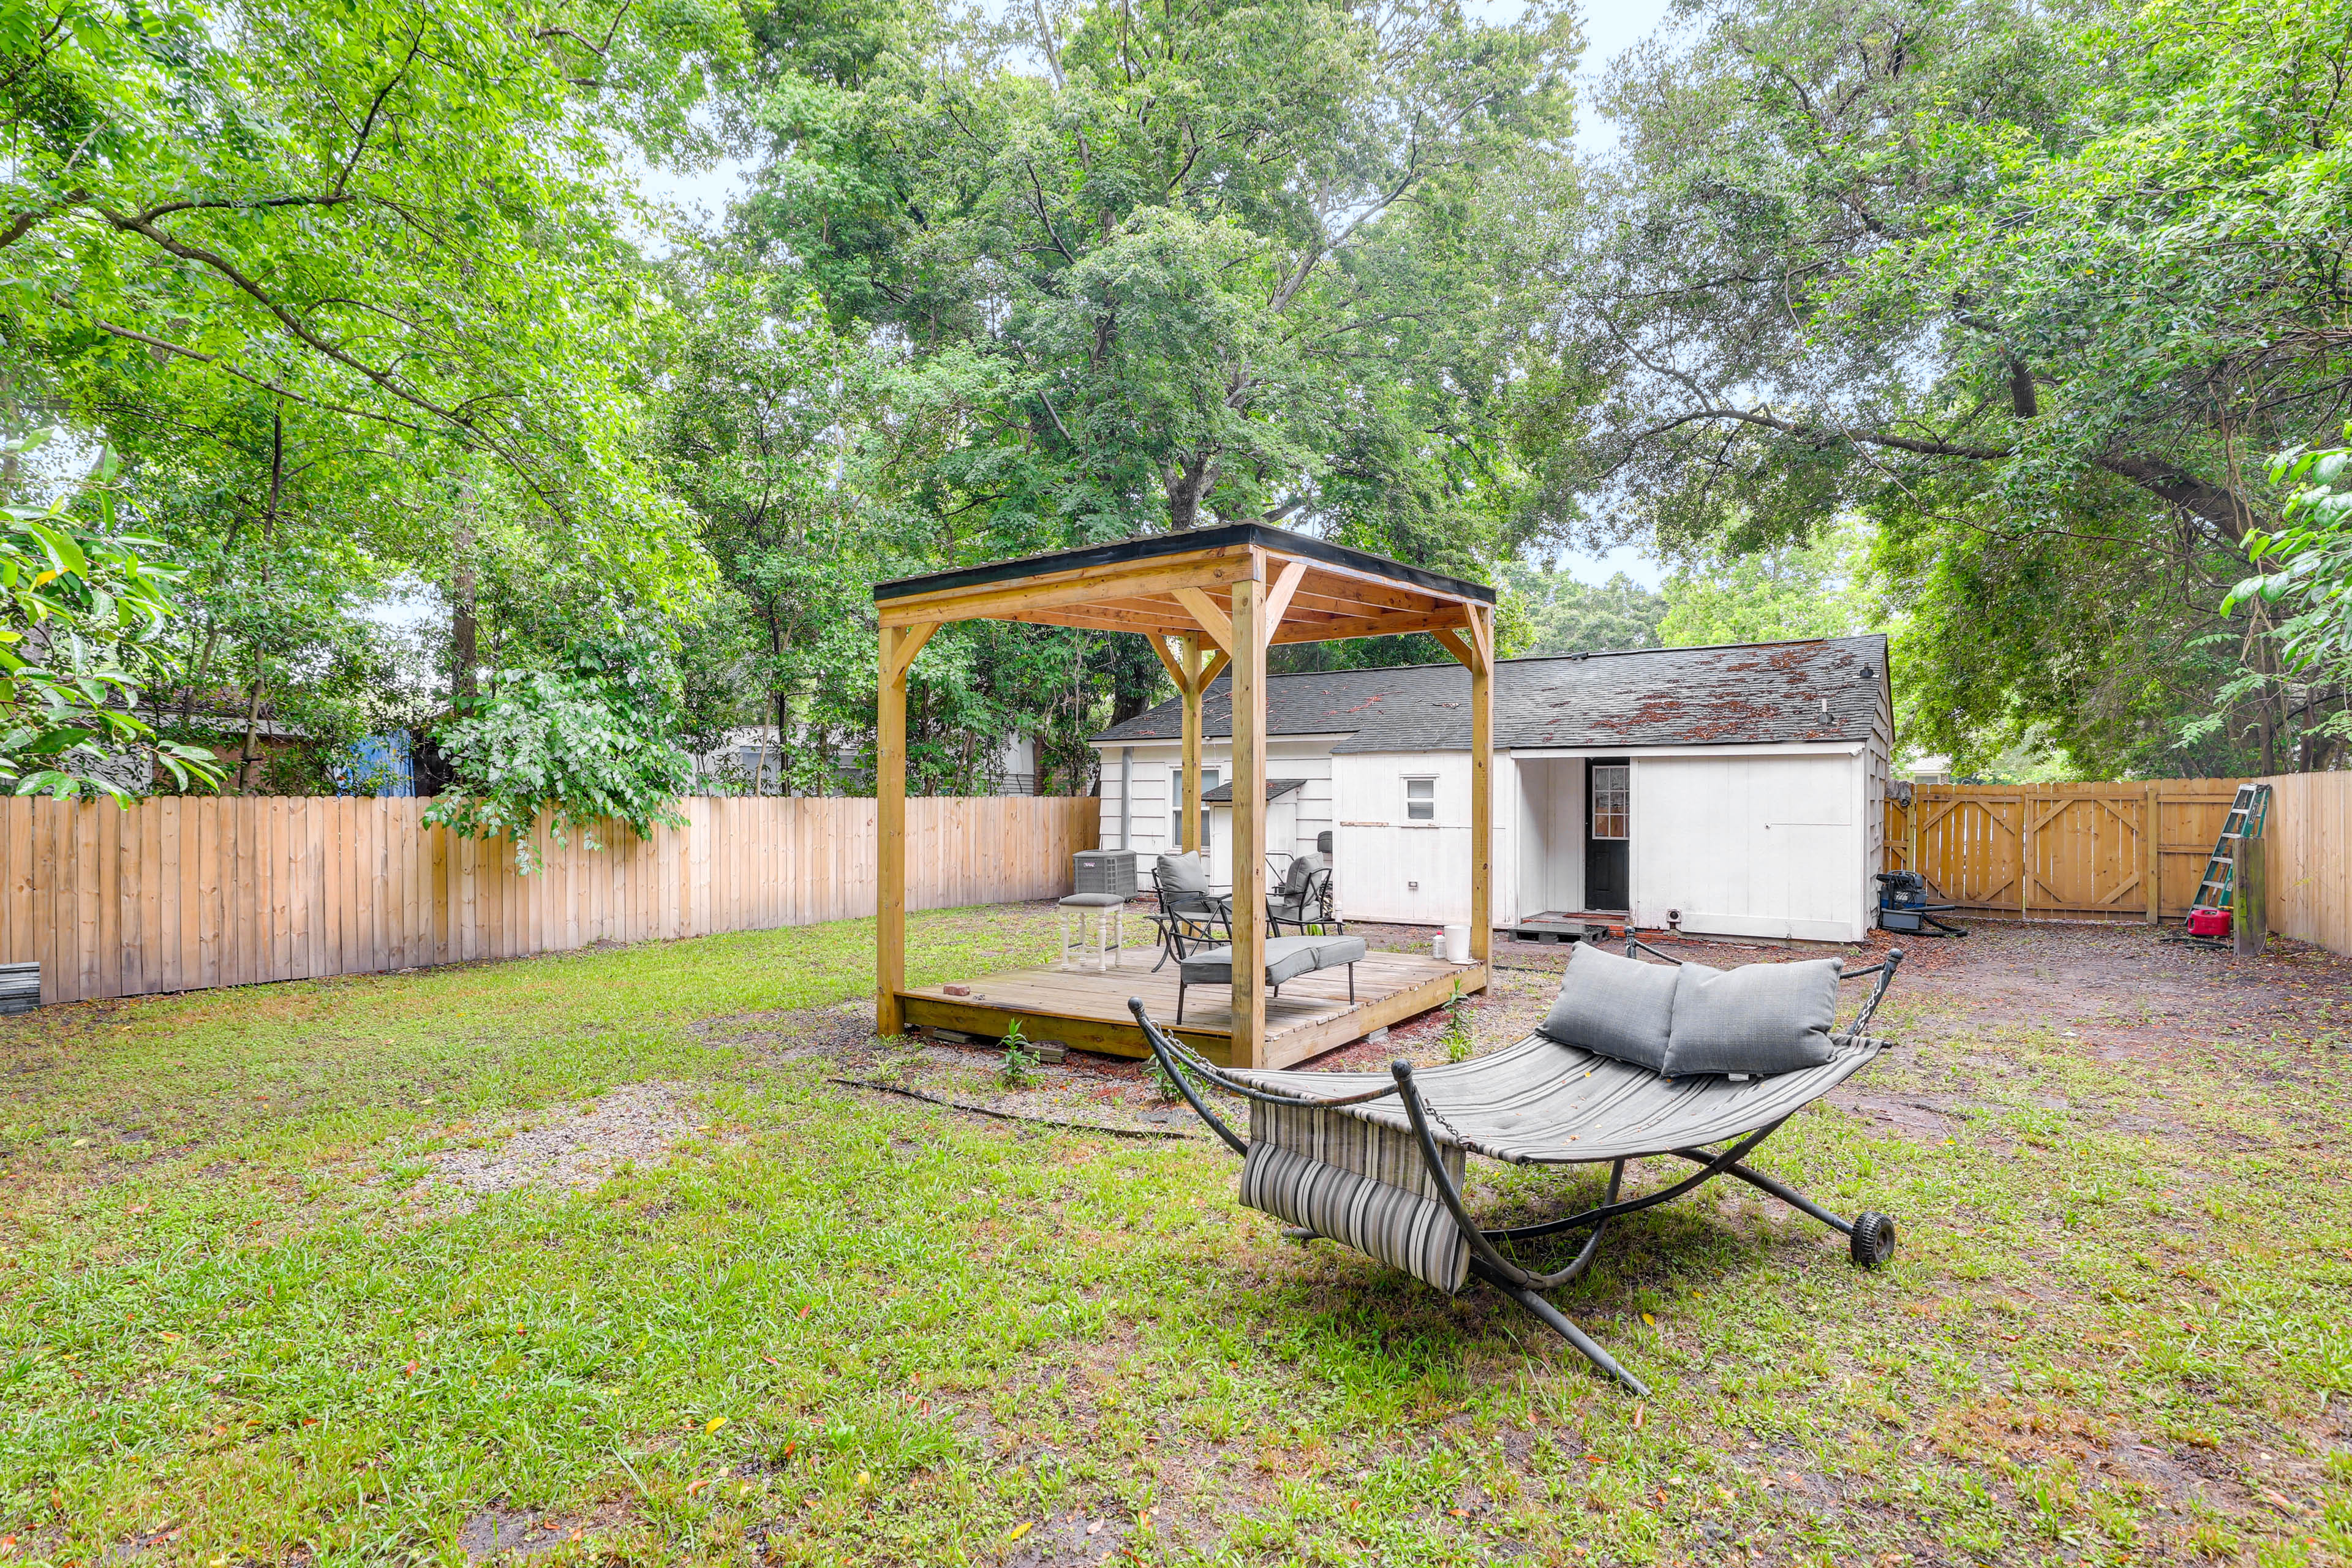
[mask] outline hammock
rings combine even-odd
[[[1675,1078],[1536,1034],[1486,1058],[1419,1070],[1400,1060],[1386,1073],[1218,1068],[1160,1028],[1136,998],[1129,1004],[1159,1062],[1195,1111],[1244,1160],[1240,1200],[1315,1235],[1351,1246],[1451,1295],[1475,1275],[1496,1286],[1638,1395],[1648,1388],[1539,1294],[1577,1279],[1591,1268],[1607,1221],[1668,1202],[1718,1176],[1730,1175],[1770,1194],[1849,1237],[1853,1260],[1872,1268],[1892,1258],[1896,1231],[1888,1216],[1867,1211],[1850,1222],[1742,1162],[1790,1116],[1868,1065],[1889,1043],[1864,1033],[1904,955],[1897,949],[1883,963],[1843,978],[1879,977],[1868,999],[1822,1065],[1761,1077],[1696,1075]],[[1546,1223],[1489,1229],[1476,1224],[1462,1198],[1467,1153],[1526,1166],[1610,1163],[1607,1194],[1602,1205]],[[1563,1268],[1536,1273],[1511,1259],[1504,1246],[1590,1228],[1580,1250]],[[1700,1168],[1665,1189],[1620,1201],[1627,1162],[1657,1156],[1679,1159]],[[1194,1079],[1250,1102],[1249,1138],[1239,1137],[1203,1100]]]

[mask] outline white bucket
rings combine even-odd
[[[1444,961],[1455,963],[1467,963],[1470,959],[1470,927],[1466,924],[1451,924],[1444,926],[1439,954]]]

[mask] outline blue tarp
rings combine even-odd
[[[340,795],[412,797],[416,794],[410,741],[406,731],[401,731],[362,738],[349,748],[343,763],[332,770]]]

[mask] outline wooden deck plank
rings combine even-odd
[[[1081,1048],[1139,1059],[1149,1051],[1126,1006],[1129,996],[1140,996],[1155,1020],[1168,1026],[1174,1020],[1177,997],[1173,966],[1151,973],[1154,950],[1129,951],[1121,967],[1108,973],[1045,968],[1008,971],[956,983],[971,994],[953,997],[940,985],[898,989],[908,1021],[987,1036],[999,1036],[1015,1016],[1031,1039],[1057,1039]],[[1450,999],[1457,981],[1465,994],[1485,989],[1487,977],[1483,964],[1455,965],[1416,954],[1374,952],[1356,965],[1355,1003],[1349,1004],[1345,969],[1298,976],[1267,998],[1264,1066],[1286,1067],[1360,1039],[1373,1030],[1416,1016]],[[1189,987],[1184,1023],[1175,1033],[1214,1062],[1227,1061],[1231,1037],[1230,994],[1219,986]]]

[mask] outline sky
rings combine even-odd
[[[1584,8],[1585,56],[1579,74],[1580,89],[1597,85],[1611,62],[1664,20],[1670,0],[1590,0]],[[731,158],[704,171],[640,170],[640,185],[647,194],[693,215],[698,212],[715,218],[740,192],[744,165]],[[1664,568],[1629,545],[1598,554],[1565,552],[1556,557],[1558,567],[1587,582],[1602,583],[1620,571],[1645,587],[1656,588]],[[1598,115],[1580,112],[1577,143],[1587,153],[1605,153],[1616,142],[1616,127]],[[1503,21],[1525,9],[1523,0],[1469,0],[1465,9],[1485,19]],[[1010,0],[982,0],[985,10],[1000,15]]]

